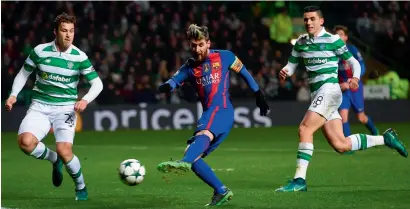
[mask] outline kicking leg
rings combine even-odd
[[[348,137],[344,137],[342,130],[342,125],[340,120],[335,119],[327,122],[322,129],[323,132],[328,141],[335,150],[336,152],[341,153],[347,152],[349,151],[364,150],[371,147],[385,145],[393,149],[395,149],[403,156],[407,157],[407,151],[403,144],[398,140],[397,135],[393,130],[389,129],[381,136],[376,136],[361,134],[355,134]]]
[[[169,161],[161,163],[156,168],[161,172],[168,173],[170,172],[180,174],[186,172],[190,170],[193,163],[200,158],[214,138],[214,135],[208,130],[201,130],[195,134],[193,141],[187,148],[184,156],[182,160],[174,161]]]
[[[299,137],[300,141],[297,154],[296,167],[296,172],[293,180],[288,184],[284,186],[277,189],[276,191],[281,192],[306,191],[307,191],[306,180],[305,182],[307,170],[309,162],[313,154],[313,135],[327,120],[317,113],[309,110],[306,114],[304,118],[299,127]]]

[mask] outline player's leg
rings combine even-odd
[[[342,123],[340,119],[335,116],[334,119],[330,120],[323,126],[322,130],[326,138],[331,145],[337,153],[342,153],[350,151],[364,150],[371,147],[385,145],[393,149],[395,149],[403,156],[408,156],[407,151],[402,142],[399,141],[396,134],[393,130],[389,129],[381,136],[377,136],[361,134],[354,134],[347,137],[344,136],[342,130]]]
[[[296,164],[296,171],[293,180],[286,185],[279,188],[274,191],[281,192],[307,191],[306,180],[306,175],[308,166],[313,154],[314,147],[313,144],[313,134],[327,121],[321,115],[315,112],[308,110],[304,118],[299,127],[299,138],[300,140],[298,148]]]
[[[342,97],[339,85],[337,84],[324,84],[315,94],[308,111],[299,127],[299,137],[300,141],[297,154],[297,160],[296,162],[297,166],[294,179],[286,185],[275,190],[279,192],[284,192],[307,191],[306,178],[307,169],[313,153],[313,134],[324,125],[333,112],[336,112],[340,106],[342,101]]]
[[[366,127],[370,132],[373,135],[379,135],[379,131],[375,125],[373,121],[369,116],[364,113],[366,112],[360,112],[356,114],[359,121],[366,126]]]
[[[22,122],[19,128],[18,135],[18,143],[21,150],[28,155],[30,155],[38,159],[47,160],[52,163],[53,167],[52,176],[52,181],[54,186],[59,187],[63,181],[62,166],[62,161],[58,158],[57,153],[50,149],[45,146],[41,141],[48,133],[51,127],[51,125],[48,117],[46,114],[36,110],[30,109],[33,108],[41,108],[41,104],[33,104],[30,108]]]
[[[364,112],[364,104],[363,89],[363,85],[360,85],[359,88],[360,89],[356,92],[352,92],[352,107],[357,116],[358,119],[361,123],[365,125],[367,129],[371,132],[372,135],[379,135],[379,131],[376,127],[371,118],[367,116]]]
[[[216,175],[209,165],[205,162],[203,158],[207,156],[212,152],[225,140],[229,133],[229,130],[228,132],[220,134],[213,140],[207,150],[205,150],[203,154],[193,163],[191,168],[194,173],[207,184],[212,187],[214,191],[211,201],[207,206],[216,205],[221,205],[226,202],[230,200],[233,196],[233,192],[229,188],[225,186],[222,182]]]
[[[191,144],[186,148],[184,156],[181,160],[173,161],[168,161],[160,163],[157,168],[160,172],[167,173],[172,173],[181,174],[187,172],[191,169],[192,164],[197,160],[201,158],[202,153],[206,150],[211,142],[214,138],[214,135],[208,130],[202,130],[196,132],[194,136]]]
[[[67,110],[63,106],[62,109],[58,109],[56,114],[52,118],[52,123],[56,140],[56,149],[57,153],[64,163],[67,171],[73,180],[75,185],[76,200],[88,200],[88,194],[83,175],[80,162],[77,156],[73,154],[72,150],[75,133],[76,116],[73,107]]]
[[[342,103],[339,108],[339,113],[342,118],[343,126],[343,131],[345,136],[347,136],[351,135],[350,126],[348,118],[349,114],[349,110],[351,106],[350,96],[349,98],[350,92],[348,91],[344,91],[343,94]]]
[[[161,163],[156,167],[160,172],[169,173],[167,172],[178,173],[190,171],[192,163],[196,161],[195,160],[199,159],[201,154],[206,150],[211,142],[215,138],[214,133],[211,132],[210,129],[214,121],[218,111],[219,111],[219,107],[213,107],[203,112],[201,117],[198,122],[197,128],[195,132],[193,141],[187,149],[183,158],[183,159],[176,161],[169,161]]]

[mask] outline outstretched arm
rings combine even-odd
[[[159,87],[159,91],[162,93],[166,93],[171,91],[178,87],[180,87],[188,78],[188,68],[185,67],[185,63],[183,66],[181,66],[179,70],[166,82],[160,86]]]
[[[243,64],[239,58],[235,56],[232,52],[228,52],[227,55],[228,63],[232,63],[229,68],[230,69],[235,72],[240,74],[241,77],[245,80],[248,85],[252,90],[253,91],[256,98],[256,104],[260,109],[260,115],[265,116],[266,116],[269,109],[270,109],[268,104],[267,103],[264,95],[262,91],[258,85],[255,80]]]
[[[233,63],[230,68],[232,70],[235,72],[239,73],[239,74],[243,80],[244,79],[247,84],[252,90],[253,92],[257,92],[260,89],[258,85],[253,77],[249,72],[247,69],[240,60],[236,57]]]

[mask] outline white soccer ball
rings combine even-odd
[[[135,159],[128,159],[121,162],[119,170],[119,174],[121,181],[125,184],[129,186],[135,186],[141,183],[144,179],[146,172],[144,165],[141,164],[141,162]]]

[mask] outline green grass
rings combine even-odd
[[[346,208],[410,208],[410,160],[400,156],[394,151],[384,147],[375,148],[349,155],[340,155],[334,152],[319,132],[315,137],[315,151],[307,174],[308,193],[277,193],[273,191],[294,176],[297,143],[297,127],[276,127],[268,129],[234,129],[226,141],[205,160],[215,169],[217,174],[227,186],[233,190],[234,198],[224,208]],[[185,147],[185,142],[191,134],[190,130],[182,131],[128,131],[106,132],[83,132],[76,135],[74,151],[81,161],[83,170],[89,193],[89,201],[77,203],[74,199],[74,185],[68,174],[64,173],[64,182],[60,188],[53,188],[51,180],[51,164],[25,155],[19,149],[16,142],[16,133],[2,133],[2,163],[1,206],[11,208],[115,208],[121,209],[130,208],[202,208],[211,198],[212,190],[191,173],[181,177],[172,177],[169,182],[165,182],[162,174],[156,171],[156,165],[163,161],[180,158]],[[147,173],[145,180],[141,185],[130,187],[122,184],[118,178],[117,169],[121,161],[130,158],[138,159],[146,165]],[[410,144],[410,124],[378,124],[382,131],[392,125],[398,132],[401,139],[408,145]],[[54,148],[54,140],[52,135],[43,140],[50,148]],[[355,125],[351,131],[368,132],[363,126]],[[228,168],[235,169],[227,172]]]

